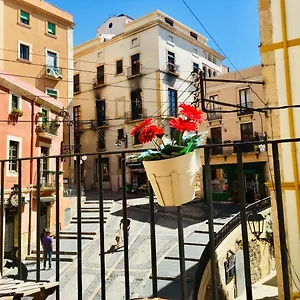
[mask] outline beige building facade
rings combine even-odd
[[[299,110],[291,106],[300,104],[299,96],[300,92],[299,85],[300,41],[299,19],[298,14],[300,7],[299,1],[295,0],[259,0],[261,44],[260,50],[263,68],[262,72],[265,83],[265,95],[270,105],[280,106],[287,106],[288,108],[278,110],[274,113],[273,122],[279,124],[277,130],[274,129],[274,137],[283,139],[294,138],[299,138],[300,134],[300,128],[297,120],[300,118]],[[291,299],[300,299],[300,293],[298,281],[300,272],[300,261],[299,257],[300,247],[300,190],[299,179],[300,147],[299,143],[287,143],[280,146],[281,180],[281,185],[283,196],[285,221],[287,241],[288,264],[290,275],[290,282]],[[277,276],[277,280],[279,291],[279,299],[287,299],[288,295],[284,297],[279,238],[279,232],[277,222],[277,213],[275,197],[273,197],[273,206],[275,249]]]
[[[155,123],[165,127],[166,131],[170,136],[170,130],[167,125],[168,118],[176,115],[178,105],[182,102],[191,103],[194,99],[192,93],[194,89],[191,72],[202,68],[210,78],[226,71],[222,64],[223,56],[207,46],[207,39],[196,32],[159,11],[154,12],[135,20],[129,17],[122,15],[110,19],[97,29],[96,38],[74,48],[74,104],[75,138],[76,143],[80,145],[81,152],[109,151],[150,148],[152,144],[142,145],[137,138],[130,135],[131,131],[136,124],[147,117],[153,117]],[[113,156],[104,156],[104,185],[105,189],[119,190],[121,186],[120,169],[120,158]],[[141,164],[133,161],[128,158],[126,162],[127,166],[127,182],[131,191],[146,188],[146,174]],[[91,189],[97,186],[96,157],[84,162],[82,175],[86,189]]]
[[[225,80],[230,82],[207,82],[205,94],[206,99],[214,101],[219,101],[243,107],[239,109],[207,102],[206,108],[209,110],[206,121],[198,127],[199,131],[208,131],[208,136],[206,142],[212,144],[220,144],[257,141],[267,139],[266,126],[268,116],[263,113],[253,111],[252,108],[264,108],[264,92],[262,84],[251,84],[251,82],[263,82],[261,70],[261,66],[254,66],[246,69],[217,76],[216,79]],[[213,187],[213,201],[229,201],[238,202],[237,168],[236,149],[234,146],[227,146],[212,149],[211,160]],[[246,202],[251,203],[266,196],[265,183],[268,179],[268,157],[266,148],[250,145],[243,145],[242,149],[244,166],[245,180],[247,184],[246,197]],[[244,83],[234,83],[229,81],[236,80],[244,81]]]

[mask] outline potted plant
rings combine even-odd
[[[56,117],[53,121],[52,123],[52,127],[56,130],[60,127],[60,121],[57,115]]]
[[[142,144],[152,142],[155,146],[156,150],[147,150],[137,156],[138,160],[142,161],[149,180],[158,199],[158,203],[162,206],[179,206],[185,203],[192,201],[195,195],[195,186],[197,173],[201,164],[200,158],[200,154],[196,149],[202,144],[203,134],[198,134],[194,133],[197,129],[197,124],[204,122],[203,113],[190,105],[184,104],[180,104],[180,116],[173,118],[169,121],[170,128],[175,128],[172,141],[164,137],[164,130],[154,124],[151,118],[145,120],[132,129],[131,135],[139,134],[139,139]]]
[[[17,117],[22,117],[23,115],[23,111],[15,107],[13,108],[12,109],[10,115],[12,115],[14,117],[19,118]]]

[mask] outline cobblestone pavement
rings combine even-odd
[[[131,224],[129,246],[130,284],[131,298],[138,297],[149,279],[151,271],[150,240],[150,230],[148,204],[148,198],[128,199],[128,217],[132,220]],[[83,299],[101,299],[100,294],[101,290],[100,283],[100,240],[98,235],[95,240],[83,250],[82,267],[83,265]],[[167,254],[177,247],[177,218],[174,210],[168,210],[158,207],[156,208],[156,233],[157,263],[159,264]],[[106,294],[108,300],[118,300],[124,299],[124,288],[125,284],[124,275],[124,267],[123,252],[122,247],[118,252],[106,254]],[[68,300],[78,299],[77,294],[77,261],[74,261],[61,275],[60,287],[61,299]],[[196,204],[186,208],[184,214],[184,233],[186,237],[193,232],[206,218],[206,206],[198,202]],[[105,248],[107,252],[111,246],[115,244],[115,238],[122,215],[122,205],[121,201],[115,201],[112,208],[111,213],[105,226]],[[54,295],[51,299],[55,299]]]

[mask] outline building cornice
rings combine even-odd
[[[217,57],[218,59],[223,60],[225,57],[220,54],[203,43],[192,38],[187,35],[179,30],[175,28],[170,26],[164,22],[160,20],[156,19],[156,20],[151,21],[142,25],[127,32],[122,33],[109,40],[105,42],[100,42],[96,45],[92,45],[92,46],[80,51],[78,50],[83,46],[88,46],[89,43],[94,43],[97,38],[86,42],[74,48],[74,59],[77,59],[98,49],[100,49],[119,41],[126,38],[141,32],[149,29],[155,26],[159,26],[173,33],[191,43],[201,48],[211,54]],[[76,54],[76,49],[78,51]]]

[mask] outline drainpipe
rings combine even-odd
[[[31,212],[32,210],[32,204],[33,200],[32,197],[32,192],[31,187],[33,183],[33,160],[30,160],[30,194],[29,199],[30,197],[29,206],[29,216],[28,235],[28,255],[30,255],[31,251],[31,232],[32,216]],[[35,124],[34,113],[34,108],[35,102],[36,101],[32,100],[31,105],[31,136],[30,157],[33,157],[34,155],[34,150],[33,152],[34,146],[34,128]]]

